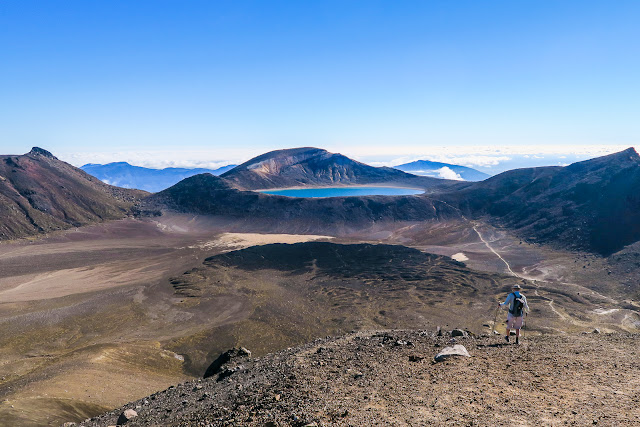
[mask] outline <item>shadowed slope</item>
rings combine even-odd
[[[149,197],[145,203],[145,210],[154,211],[168,208],[176,211],[221,216],[229,218],[246,220],[246,229],[294,232],[339,232],[346,228],[361,228],[383,221],[430,221],[461,217],[457,210],[441,202],[433,200],[426,196],[381,196],[318,198],[290,198],[234,189],[226,179],[208,174],[202,174],[184,180],[172,187]]]
[[[210,329],[191,338],[183,338],[167,347],[173,351],[190,355],[189,371],[201,375],[211,361],[228,346],[243,345],[258,355],[327,335],[362,329],[385,327],[402,328],[441,324],[457,325],[462,314],[466,325],[478,331],[493,306],[494,292],[506,292],[514,281],[512,277],[475,271],[450,258],[426,253],[400,245],[338,244],[323,242],[309,242],[293,244],[273,244],[251,247],[206,258],[202,267],[193,269],[171,279],[176,296],[185,299],[184,304],[203,307],[222,298],[240,301],[248,308],[244,317],[232,323]]]
[[[191,177],[148,199],[145,209],[156,212],[168,208],[177,211],[222,216],[243,220],[250,229],[259,230],[324,233],[340,232],[347,229],[361,229],[377,222],[428,221],[443,221],[462,218],[462,212],[469,218],[489,217],[493,222],[513,230],[524,239],[571,250],[582,250],[604,255],[609,255],[640,239],[640,197],[636,191],[640,186],[640,158],[633,148],[614,154],[562,167],[548,167],[520,169],[506,172],[478,183],[460,183],[424,177],[415,177],[402,181],[387,181],[406,185],[420,179],[442,184],[430,187],[425,195],[387,197],[381,196],[347,197],[312,199],[282,197],[237,190],[242,184],[252,188],[294,185],[325,185],[331,183],[358,183],[390,176],[385,169],[369,167],[323,150],[305,148],[268,153],[242,165],[218,178],[208,175]],[[324,174],[340,162],[351,166],[339,173]]]
[[[573,164],[566,167],[550,167],[521,169],[505,172],[456,193],[450,193],[442,198],[475,215],[487,214],[499,220],[501,224],[516,230],[524,238],[541,243],[550,243],[565,248],[592,251],[606,256],[640,239],[640,158],[633,147],[618,153]]]

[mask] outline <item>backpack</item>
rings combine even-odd
[[[513,315],[511,316],[518,317],[522,317],[523,315],[524,303],[524,297],[520,294],[519,298],[514,291],[513,296],[514,294],[513,308],[509,310],[509,313]]]

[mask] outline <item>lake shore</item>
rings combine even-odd
[[[328,189],[336,189],[351,188],[355,189],[360,188],[386,188],[407,189],[420,191],[424,191],[426,189],[415,186],[407,186],[392,184],[381,183],[379,184],[349,185],[342,185],[338,184],[329,186],[318,186],[314,185],[310,186],[299,186],[276,188],[272,188],[249,190],[252,191],[258,192],[275,191],[301,190]]]

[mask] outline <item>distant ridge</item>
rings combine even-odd
[[[387,184],[413,186],[424,188],[440,185],[447,185],[443,181],[427,177],[420,177],[391,168],[383,167],[373,167],[353,160],[341,154],[331,153],[325,150],[311,147],[296,148],[272,151],[256,157],[221,175],[237,187],[249,190],[279,188],[302,186],[325,186],[369,184]]]
[[[24,155],[0,155],[0,240],[12,239],[112,219],[117,219],[129,215],[135,202],[147,193],[109,186],[92,177],[81,170],[59,160],[48,151],[35,146],[30,152]]]
[[[156,169],[130,165],[128,162],[114,162],[106,164],[87,164],[81,167],[81,169],[108,184],[126,188],[133,188],[153,192],[161,191],[177,183],[182,180],[191,176],[203,173],[210,173],[214,175],[219,175],[235,167],[235,165],[230,165],[215,169],[195,168],[197,169],[181,168],[174,168]]]
[[[633,148],[614,154],[577,163],[564,167],[527,168],[508,171],[480,182],[468,183],[408,175],[408,179],[384,182],[402,183],[422,182],[427,190],[425,195],[392,197],[371,196],[346,198],[311,199],[270,196],[242,190],[243,186],[258,187],[305,185],[361,183],[378,176],[372,173],[361,177],[356,170],[368,172],[372,169],[388,178],[386,168],[373,168],[313,147],[267,153],[243,164],[219,177],[200,175],[188,179],[148,199],[144,209],[157,212],[165,207],[176,211],[248,219],[263,218],[260,224],[250,224],[253,228],[277,226],[279,231],[295,230],[327,233],[328,229],[343,230],[367,226],[377,222],[418,221],[439,221],[463,217],[489,220],[497,225],[511,229],[523,239],[564,249],[590,252],[607,256],[640,239],[640,157]],[[333,182],[319,171],[337,171],[332,167],[344,160],[350,173],[332,175]],[[324,168],[328,159],[331,167]]]
[[[259,156],[217,177],[208,173],[192,176],[150,197],[145,192],[106,185],[83,171],[59,160],[45,149],[35,147],[23,156],[0,156],[0,239],[11,239],[130,215],[135,204],[141,215],[155,215],[166,210],[215,216],[242,222],[246,228],[274,232],[340,232],[371,227],[376,223],[410,221],[442,221],[466,218],[484,219],[511,230],[525,240],[575,251],[586,251],[606,256],[640,240],[640,155],[632,148],[617,153],[561,167],[548,167],[517,169],[474,183],[420,177],[390,168],[375,168],[317,148],[280,150]],[[310,199],[266,195],[247,190],[293,186],[330,186],[357,184],[377,184],[422,187],[426,193],[418,196],[375,196]]]
[[[429,176],[439,178],[448,178],[444,175],[448,173],[447,169],[459,175],[463,180],[470,181],[481,181],[490,177],[490,175],[479,171],[475,169],[463,166],[426,160],[420,160],[395,166],[393,168],[414,174],[422,176]]]
[[[503,225],[516,230],[523,238],[540,243],[550,243],[570,250],[585,250],[607,256],[640,239],[640,157],[633,147],[621,152],[572,164],[565,167],[547,167],[520,169],[505,172],[473,185],[459,192],[442,195],[444,199],[461,207],[464,211],[478,215],[487,214],[496,219]]]

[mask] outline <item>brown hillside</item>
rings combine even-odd
[[[17,156],[5,155],[0,157],[0,240],[6,240],[78,226],[105,220],[121,218],[128,215],[135,201],[146,192],[122,189],[106,185],[79,169],[59,160],[46,150],[35,147],[28,154]]]
[[[637,192],[640,187],[640,157],[632,147],[621,152],[561,167],[528,168],[509,171],[472,185],[461,191],[442,195],[442,199],[458,206],[469,215],[481,216],[488,215],[502,225],[514,230],[525,239],[533,242],[549,244],[569,250],[584,250],[604,255],[609,255],[640,239],[640,197]]]
[[[631,426],[640,424],[640,393],[639,336],[628,334],[588,334],[524,338],[522,345],[506,344],[501,337],[456,338],[458,344],[463,344],[471,355],[434,364],[433,357],[450,343],[451,337],[437,337],[426,331],[383,331],[357,333],[338,338],[319,340],[298,348],[290,349],[255,360],[243,359],[226,364],[226,378],[217,375],[207,379],[187,382],[129,404],[124,407],[81,424],[85,426],[112,426],[124,409],[135,408],[139,416],[126,424],[133,426],[368,426],[372,425],[431,426],[455,425],[476,426],[553,426],[568,425]]]

